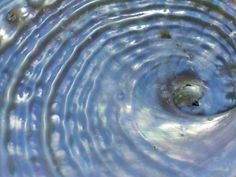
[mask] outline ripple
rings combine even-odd
[[[184,1],[124,0],[53,1],[45,0],[20,0],[16,2],[4,0],[0,2],[0,8],[2,21],[0,28],[0,86],[1,108],[0,135],[1,173],[5,176],[63,176],[67,177],[90,176],[169,176],[195,176],[199,177],[212,176],[236,176],[235,166],[236,162],[234,150],[236,146],[234,134],[236,126],[235,118],[236,96],[235,86],[236,46],[236,5],[234,1],[198,1],[188,0]]]

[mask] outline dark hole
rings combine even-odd
[[[199,106],[199,102],[198,101],[194,101],[192,104],[192,106]]]

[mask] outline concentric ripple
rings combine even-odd
[[[0,141],[0,176],[33,177],[129,177],[235,177],[236,173],[236,50],[236,2],[219,0],[75,0],[2,0],[0,4],[1,19],[0,28]]]

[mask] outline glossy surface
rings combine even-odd
[[[54,1],[46,0],[1,0],[0,5],[0,171],[2,177],[83,177],[236,177],[236,171],[236,84],[236,1],[208,0],[63,0]]]

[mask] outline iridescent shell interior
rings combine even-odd
[[[236,177],[236,0],[1,0],[0,7],[0,177],[7,177],[203,177]]]

